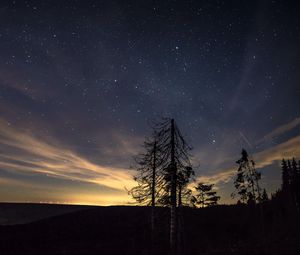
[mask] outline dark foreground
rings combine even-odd
[[[168,232],[169,210],[165,208],[156,208],[156,228],[153,241],[150,229],[150,220],[151,208],[118,206],[112,207],[66,207],[49,204],[47,209],[41,209],[45,218],[30,223],[13,225],[0,225],[0,255],[13,254],[102,254],[168,254]],[[266,204],[263,209],[263,215],[261,209],[244,206],[221,206],[201,209],[181,208],[180,234],[179,238],[181,254],[300,254],[299,215],[278,208],[274,208]],[[26,207],[20,205],[18,213],[15,212],[15,217],[18,223],[17,215],[27,215],[27,221],[30,221],[28,211],[26,213]],[[38,208],[32,209],[27,205],[27,210],[34,211],[35,216],[31,220],[38,219]],[[3,204],[0,204],[0,210],[4,216]],[[52,216],[55,210],[58,215]],[[6,212],[10,211],[6,206]]]

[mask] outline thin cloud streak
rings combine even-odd
[[[259,141],[262,142],[264,140],[270,140],[275,137],[279,136],[293,129],[299,125],[300,125],[300,117],[297,117],[292,121],[286,124],[280,126],[268,134],[264,136],[262,140]]]
[[[114,189],[121,190],[125,187],[130,187],[134,185],[132,178],[132,172],[128,169],[105,167],[93,163],[69,150],[59,146],[59,142],[55,144],[42,141],[31,134],[25,133],[7,124],[4,120],[0,120],[0,132],[1,130],[0,143],[1,147],[5,148],[1,156],[0,167],[5,170],[34,174],[41,174],[73,181],[77,181],[94,183]]]
[[[300,157],[300,134],[299,136],[292,138],[287,141],[280,144],[274,147],[254,154],[253,157],[256,163],[256,168],[261,169],[267,166],[272,165],[277,162],[279,162],[284,158]],[[218,173],[213,175],[209,175],[201,176],[197,178],[197,182],[213,183],[217,184],[222,183],[227,183],[231,181],[236,172],[236,168],[230,168],[218,171]]]

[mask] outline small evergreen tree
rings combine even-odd
[[[295,210],[299,212],[300,198],[300,164],[297,164],[297,162],[294,157],[292,160],[287,160],[283,159],[281,164],[282,170],[282,190],[281,188],[282,203],[286,205],[286,208]]]
[[[296,189],[295,189],[297,201],[297,208],[299,213],[300,209],[300,161],[298,161],[297,169],[295,179],[295,183]]]
[[[299,173],[297,163],[294,157],[291,162],[291,168],[290,179],[291,191],[293,203],[296,209],[296,211],[299,211],[299,178]]]
[[[290,180],[289,175],[289,171],[287,163],[285,159],[282,159],[282,164],[281,162],[282,170],[282,191],[283,193],[287,193],[290,187],[289,178]]]
[[[218,201],[220,200],[220,196],[217,196],[217,192],[212,190],[214,189],[213,188],[214,184],[210,184],[198,183],[196,187],[195,188],[197,193],[195,196],[195,200],[196,204],[200,205],[200,207],[204,207],[217,205]]]
[[[269,198],[265,188],[264,187],[261,200],[262,202],[266,202],[269,201]]]

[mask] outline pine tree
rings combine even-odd
[[[135,157],[135,160],[137,173],[134,177],[134,179],[139,184],[127,192],[140,204],[145,205],[151,205],[151,225],[152,235],[154,234],[155,224],[155,207],[160,199],[161,195],[160,193],[163,188],[163,177],[161,169],[160,152],[157,143],[156,139],[155,134],[150,138],[146,139],[143,146],[144,152]]]
[[[243,173],[242,168],[239,167],[237,171],[237,175],[234,181],[234,185],[237,191],[232,193],[231,196],[234,198],[237,194],[240,198],[239,200],[238,198],[238,203],[246,203],[248,199],[248,195],[246,181],[245,182],[244,171]]]
[[[195,197],[196,199],[195,203],[201,206],[199,207],[205,207],[217,205],[218,202],[220,198],[220,196],[217,196],[217,192],[212,190],[214,189],[213,188],[214,184],[210,184],[198,183],[196,187],[195,188],[197,193]]]
[[[278,193],[281,195],[282,203],[285,204],[287,210],[291,212],[295,211],[299,213],[300,209],[300,161],[298,161],[298,165],[295,158],[292,158],[292,160],[287,160],[283,159],[281,164],[282,174],[282,187],[280,192]]]
[[[170,225],[170,243],[171,253],[175,255],[179,238],[177,228],[178,220],[176,207],[184,205],[190,205],[193,200],[192,192],[187,188],[190,180],[194,175],[194,171],[190,162],[190,156],[189,152],[191,148],[186,142],[173,119],[163,119],[163,121],[154,125],[153,128],[154,132],[152,138],[147,140],[144,144],[144,148],[145,152],[141,154],[136,158],[137,168],[137,175],[133,177],[137,181],[138,185],[130,190],[129,192],[136,201],[145,205],[152,205],[152,209],[157,204],[165,206],[170,206],[171,210]],[[153,228],[154,217],[152,212],[152,230]]]
[[[292,184],[291,186],[292,182],[292,165],[290,160],[288,158],[287,162],[288,172],[288,180],[290,192],[291,192]]]
[[[296,178],[295,182],[296,188],[296,193],[297,203],[298,213],[300,210],[300,161],[298,161],[296,176],[295,178]]]
[[[282,170],[282,191],[284,194],[288,193],[290,187],[289,178],[289,171],[287,163],[284,158],[283,160],[282,158],[282,164],[281,162]]]
[[[239,166],[237,171],[237,175],[234,181],[234,185],[236,189],[236,192],[232,193],[232,197],[235,197],[237,195],[240,197],[239,202],[243,202],[244,203],[246,202],[250,204],[253,203],[260,202],[261,200],[261,192],[260,187],[258,182],[261,178],[261,174],[255,170],[255,164],[254,160],[250,159],[246,150],[242,148],[242,157],[237,161],[236,162]]]
[[[269,201],[269,198],[265,188],[264,187],[261,200],[262,202],[266,202]]]
[[[177,206],[182,204],[182,197],[184,194],[188,194],[186,187],[190,179],[194,174],[190,161],[190,153],[191,147],[186,142],[175,122],[174,119],[165,119],[154,127],[156,133],[157,145],[160,150],[160,156],[162,164],[161,169],[163,170],[164,182],[164,195],[160,198],[160,202],[170,206],[171,210],[170,221],[170,244],[171,254],[176,254],[178,234],[177,227]]]
[[[292,158],[291,164],[290,177],[290,182],[292,193],[295,194],[296,192],[296,181],[298,168],[297,170],[297,164],[295,158]]]
[[[157,194],[156,189],[158,185],[159,176],[158,175],[157,170],[159,166],[159,159],[158,150],[156,144],[157,144],[155,138],[145,140],[143,147],[146,152],[142,153],[135,157],[136,167],[137,173],[134,177],[134,179],[138,184],[137,186],[132,188],[129,193],[139,204],[155,206],[156,202],[156,198]]]
[[[187,186],[190,180],[194,174],[192,167],[188,166],[186,167],[185,168],[183,172],[181,168],[178,172],[178,190],[177,194],[178,198],[177,205],[178,203],[178,207],[183,206],[190,206],[192,203],[191,198],[192,200],[192,192],[191,190],[187,188]]]
[[[295,159],[296,158],[293,158],[291,164],[290,181],[291,189],[291,193],[294,206],[296,209],[296,211],[299,211],[299,203],[298,205],[299,199],[298,195],[299,185],[299,175],[297,163]]]

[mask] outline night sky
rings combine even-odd
[[[125,190],[135,184],[131,178],[135,171],[129,168],[133,163],[132,156],[140,152],[144,137],[150,134],[149,123],[164,117],[173,117],[193,149],[192,153],[197,181],[209,181],[215,183],[223,203],[232,203],[230,195],[234,190],[232,179],[242,147],[253,157],[262,176],[261,184],[270,193],[280,187],[280,161],[283,157],[300,159],[300,8],[291,1],[90,1],[46,1],[1,1],[0,8],[0,201],[21,202],[46,202],[108,205],[129,203],[130,199]]]

